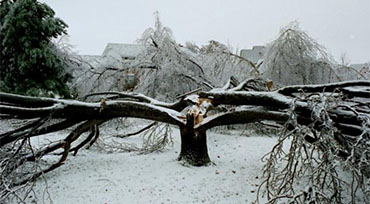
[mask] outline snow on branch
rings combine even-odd
[[[125,101],[103,101],[99,103],[91,103],[71,100],[53,99],[49,99],[54,102],[54,105],[46,107],[22,107],[7,105],[0,105],[0,111],[2,114],[6,114],[22,118],[36,118],[50,115],[54,118],[63,118],[77,120],[85,120],[94,118],[97,119],[109,119],[119,117],[135,117],[154,120],[178,125],[183,123],[180,113],[174,110],[164,107],[159,106],[164,104],[157,102],[161,105],[154,105],[143,102]],[[17,102],[23,98],[23,96],[19,96],[19,98],[15,95],[11,95]],[[6,97],[4,101],[2,96],[0,102],[11,103]],[[28,97],[34,101],[38,101],[38,99],[33,97]],[[7,94],[0,93],[0,95],[5,95]],[[41,97],[40,101],[44,101]],[[141,97],[147,99],[147,98],[143,96]]]
[[[245,91],[230,92],[226,91],[221,91],[217,92],[202,92],[198,95],[202,98],[208,98],[212,100],[215,104],[238,105],[251,105],[268,107],[280,109],[284,109],[289,108],[292,103],[293,99],[275,92],[267,92]],[[298,102],[298,109],[305,111],[309,111],[307,103],[303,102]]]
[[[277,90],[277,92],[282,94],[287,95],[294,93],[301,92],[332,92],[336,90],[334,89],[338,89],[348,87],[354,87],[359,86],[370,87],[370,81],[366,80],[360,81],[362,80],[358,81],[346,81],[342,82],[325,84],[309,85],[301,85],[287,86]],[[347,93],[351,93],[351,90],[353,90],[353,94],[356,91],[352,89],[347,89]],[[367,95],[368,98],[370,95]]]
[[[200,123],[193,127],[197,130],[206,130],[217,126],[237,124],[243,124],[257,122],[265,120],[269,120],[274,121],[280,123],[285,123],[289,119],[289,115],[286,113],[275,111],[271,111],[264,109],[247,109],[243,110],[236,110],[231,112],[221,113],[207,117]]]

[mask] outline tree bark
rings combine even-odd
[[[194,129],[194,115],[187,113],[187,121],[185,126],[180,126],[181,142],[181,149],[180,154],[178,160],[180,161],[184,161],[188,164],[195,166],[204,166],[209,165],[211,161],[208,154],[207,141],[206,130],[201,130],[199,131]]]

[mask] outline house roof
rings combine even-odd
[[[368,63],[363,63],[359,64],[351,64],[350,67],[352,67],[359,71],[362,69],[370,66]]]
[[[249,60],[256,64],[259,60],[263,59],[264,56],[266,51],[266,47],[264,46],[253,46],[253,48],[251,49],[242,49],[240,52],[240,56]]]
[[[134,44],[130,44],[112,43],[108,43],[102,54],[103,57],[109,56],[118,59],[127,58],[132,59],[134,58],[143,51],[145,47],[142,45]]]

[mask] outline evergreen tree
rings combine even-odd
[[[5,0],[0,2],[0,91],[37,96],[62,97],[70,97],[69,90],[66,83],[72,76],[65,72],[62,60],[57,53],[55,47],[51,42],[52,39],[66,33],[67,24],[60,19],[53,16],[56,14],[49,6],[36,0]]]

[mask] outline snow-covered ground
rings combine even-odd
[[[76,157],[71,156],[63,166],[47,174],[36,182],[35,193],[29,195],[27,202],[48,203],[62,204],[71,203],[113,204],[119,203],[251,203],[255,200],[257,185],[261,182],[262,166],[261,157],[270,150],[276,141],[275,137],[259,136],[241,136],[237,134],[226,135],[208,132],[208,146],[210,157],[215,164],[207,167],[185,167],[176,160],[180,149],[179,130],[173,130],[174,142],[173,148],[167,148],[162,152],[141,155],[134,153],[102,153],[95,150],[82,150]]]

